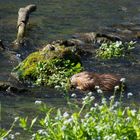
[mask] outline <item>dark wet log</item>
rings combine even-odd
[[[26,88],[21,87],[23,88],[19,87],[17,86],[19,85],[14,86],[11,82],[7,81],[0,81],[0,95],[1,93],[5,95],[6,95],[10,96],[8,95],[12,96],[21,95],[25,95],[31,93],[29,92],[31,91]]]
[[[16,45],[21,44],[23,42],[23,38],[25,34],[26,26],[29,20],[29,15],[36,10],[37,6],[36,8],[36,5],[32,4],[30,5],[29,5],[23,8],[20,8],[18,12],[18,16],[17,27],[18,29],[17,38],[15,42]]]
[[[98,33],[96,37],[96,38],[100,37],[98,38],[102,37],[108,39],[106,40],[115,41],[120,41],[122,39],[118,36],[116,36],[112,34],[108,34]]]
[[[95,42],[97,34],[96,32],[91,32],[87,33],[78,33],[74,35],[73,34],[73,38],[78,39],[87,43]]]
[[[82,46],[86,44],[82,41],[78,39],[69,39],[67,40],[61,41],[63,42],[59,45],[63,45],[67,47],[72,46]]]
[[[96,90],[96,87],[100,87],[98,88],[100,89],[104,92],[113,91],[115,86],[120,86],[121,82],[120,80],[121,78],[119,76],[111,74],[99,74],[91,72],[87,72],[85,71],[80,73],[79,73],[72,76],[71,79],[71,86],[74,88],[81,89],[79,90],[86,91],[92,91]]]
[[[118,41],[122,39],[120,37],[116,35],[110,34],[106,33],[108,34],[102,33],[90,32],[88,33],[78,33],[73,36],[73,38],[77,39],[78,41],[78,38],[81,42],[79,43],[83,42],[88,43],[95,43],[96,45],[96,43],[111,42]]]

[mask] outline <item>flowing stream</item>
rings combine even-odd
[[[86,32],[97,31],[103,28],[106,28],[110,26],[123,24],[127,25],[132,24],[136,25],[137,28],[140,32],[140,0],[117,0],[113,1],[107,0],[30,0],[30,2],[27,0],[0,0],[0,39],[4,40],[4,43],[8,46],[11,42],[15,40],[17,28],[16,30],[17,15],[18,9],[32,3],[37,5],[37,11],[33,13],[30,17],[29,30],[27,35],[39,45],[41,45],[50,41],[58,39],[66,39],[70,37],[74,34],[78,32]],[[140,105],[139,100],[140,102],[140,43],[138,43],[136,47],[132,53],[135,58],[131,61],[122,59],[118,61],[108,61],[104,62],[98,60],[93,57],[84,61],[84,64],[88,70],[104,73],[116,73],[126,78],[128,86],[128,92],[132,92],[134,95],[128,103]],[[21,96],[21,97],[0,96],[1,108],[1,126],[9,129],[9,125],[13,120],[13,118],[19,115],[27,116],[25,115],[33,116],[37,112],[37,108],[35,104],[34,105],[35,100],[40,100],[39,98]],[[0,80],[7,80],[10,72],[14,66],[14,61],[7,62],[1,53],[0,55]],[[40,99],[44,101],[50,106],[65,106],[65,102],[63,98],[48,98]],[[56,92],[55,90],[45,91],[40,89],[35,92]]]

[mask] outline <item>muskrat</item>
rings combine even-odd
[[[98,86],[103,92],[112,91],[113,91],[115,86],[120,86],[121,84],[121,80],[120,82],[121,78],[119,76],[112,74],[96,74],[98,73],[84,71],[84,72],[79,73],[72,76],[70,80],[71,82],[71,87],[73,87],[84,91],[88,90],[89,91],[94,91]]]

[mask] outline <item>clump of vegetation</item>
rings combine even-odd
[[[25,82],[29,82],[35,85],[42,85],[51,87],[63,90],[67,90],[69,87],[69,78],[73,75],[80,72],[83,68],[80,60],[78,55],[77,55],[70,49],[63,46],[56,46],[58,47],[53,50],[45,49],[43,51],[35,52],[31,54],[12,71],[15,73],[16,73],[19,79]]]
[[[64,112],[60,109],[56,110],[52,109],[54,108],[48,109],[46,105],[40,101],[36,101],[35,104],[38,104],[41,108],[44,114],[39,117],[35,117],[33,120],[29,121],[28,118],[19,117],[19,126],[29,135],[31,140],[88,140],[94,140],[98,139],[105,140],[117,140],[115,139],[122,140],[136,140],[140,139],[140,109],[133,109],[129,107],[123,107],[121,99],[122,95],[119,100],[120,101],[115,101],[115,93],[114,91],[114,96],[112,96],[108,99],[102,97],[101,103],[96,103],[92,92],[89,92],[82,100],[82,105],[80,105],[72,103],[71,109],[73,109],[66,112]],[[14,136],[15,134],[14,133],[10,131],[9,133],[7,133],[6,138],[10,135]],[[128,98],[132,97],[132,93],[128,93]],[[35,127],[35,124],[37,124],[38,128]],[[72,95],[73,98],[77,95]]]
[[[76,63],[73,63],[69,60],[57,59],[53,59],[51,60],[37,63],[36,72],[37,72],[36,83],[38,85],[43,85],[53,87],[57,89],[63,90],[66,91],[68,90],[70,85],[69,80],[70,77],[75,74],[80,72],[83,69],[80,63],[74,64]]]
[[[96,56],[103,59],[109,59],[114,58],[123,57],[130,53],[132,49],[136,48],[134,46],[136,42],[134,42],[132,41],[123,43],[122,41],[115,41],[117,42],[102,43],[100,47],[96,52],[97,54]]]

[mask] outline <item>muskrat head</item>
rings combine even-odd
[[[84,72],[79,73],[72,76],[70,80],[71,82],[71,86],[72,88],[76,88],[84,91],[86,90],[90,90],[94,89],[95,84],[94,86],[95,81],[94,83],[94,81],[96,76],[92,73],[84,71]]]
[[[74,89],[78,86],[78,81],[76,80],[80,77],[79,74],[77,74],[73,75],[70,79],[71,89],[75,88]]]

